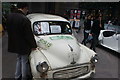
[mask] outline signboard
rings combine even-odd
[[[81,11],[76,9],[72,10],[70,12],[70,19],[80,19],[80,17]]]
[[[79,28],[80,26],[80,21],[81,11],[77,9],[74,9],[70,10],[70,22],[72,27],[75,28]]]

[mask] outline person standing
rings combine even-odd
[[[26,3],[21,2],[17,4],[18,10],[17,9],[14,13],[10,13],[7,18],[6,29],[7,27],[8,37],[8,52],[17,53],[17,61],[16,66],[15,79],[17,80],[21,79],[19,80],[23,79],[21,80],[27,80],[28,78],[28,76],[30,72],[29,59],[28,60],[29,56],[29,55],[31,51],[31,50],[35,50],[37,47],[36,41],[35,41],[33,33],[32,34],[31,24],[30,20],[26,17],[26,15],[28,11],[28,4]]]
[[[89,35],[91,28],[91,17],[92,16],[88,15],[84,23],[84,38],[82,42],[82,44],[86,45],[86,41]]]
[[[102,20],[102,16],[101,15],[97,15],[95,18],[94,22],[93,20],[93,25],[91,29],[91,31],[89,35],[92,35],[93,38],[92,41],[90,49],[91,49],[96,52],[96,49],[95,49],[98,42],[98,39],[100,32],[101,29],[104,29],[104,21]]]

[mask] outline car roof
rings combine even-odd
[[[35,13],[31,14],[27,15],[27,16],[31,21],[33,23],[37,21],[59,21],[70,22],[68,20],[62,17],[56,15],[46,14],[38,13]]]

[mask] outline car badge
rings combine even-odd
[[[69,64],[75,64],[76,63],[73,57],[73,61]]]

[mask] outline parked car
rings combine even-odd
[[[87,78],[89,77],[95,73],[95,63],[97,62],[96,53],[78,42],[74,36],[72,32],[72,30],[69,21],[59,16],[45,14],[41,14],[35,13],[34,14],[30,14],[27,16],[30,20],[31,22],[32,28],[36,42],[38,46],[39,47],[35,50],[31,52],[30,57],[30,64],[33,77],[33,79],[46,78],[51,79],[49,78],[56,79],[66,78],[73,79]]]
[[[120,26],[113,25],[109,25],[105,24],[105,30],[101,30],[99,37],[99,44],[110,49],[115,51],[119,53],[120,53]]]

